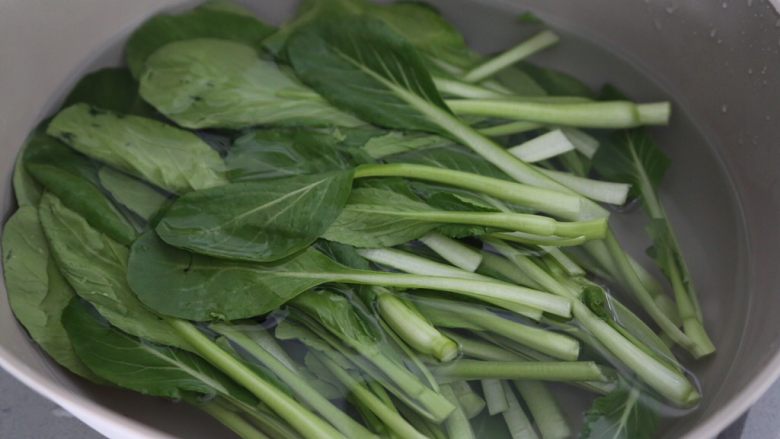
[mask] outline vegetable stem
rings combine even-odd
[[[315,439],[326,438],[341,439],[345,437],[330,425],[281,391],[261,378],[250,369],[215,344],[190,323],[182,320],[165,318],[176,333],[192,345],[196,352],[243,386],[271,408],[275,412],[308,439]]]
[[[574,145],[561,130],[553,130],[517,145],[508,149],[511,154],[528,163],[532,163],[542,161],[573,150],[575,149]]]
[[[406,343],[419,352],[432,356],[442,362],[452,361],[459,353],[458,344],[442,334],[421,315],[400,299],[389,292],[380,292],[377,296],[377,302],[379,313],[387,323]]]
[[[592,200],[615,205],[622,205],[626,202],[631,186],[628,184],[603,181],[580,177],[574,174],[541,168],[536,168],[542,173],[575,192]]]
[[[336,407],[309,384],[295,371],[289,368],[249,337],[233,326],[225,324],[213,324],[209,327],[216,332],[226,337],[231,341],[239,346],[267,367],[286,384],[304,401],[346,436],[351,437],[370,438],[375,436],[341,410]]]
[[[513,383],[521,397],[526,403],[530,412],[543,439],[565,439],[571,437],[571,430],[560,408],[549,389],[542,383],[539,382],[518,380]]]
[[[320,359],[334,376],[349,389],[353,396],[359,400],[364,405],[386,425],[394,432],[401,437],[413,439],[424,439],[427,437],[419,432],[394,410],[388,409],[388,407],[367,388],[364,386],[349,373],[330,359],[323,355]]]
[[[430,166],[411,164],[395,163],[393,164],[368,164],[359,166],[355,171],[354,178],[377,177],[402,177],[436,182],[489,195],[502,200],[525,206],[554,215],[566,217],[576,216],[580,211],[580,202],[577,196],[566,194],[553,190],[545,189],[465,172]]]
[[[376,272],[372,273],[357,272],[348,274],[333,276],[333,281],[341,282],[413,289],[426,289],[456,293],[484,300],[491,299],[498,299],[505,302],[534,308],[567,318],[570,314],[571,304],[569,300],[544,292],[500,282],[490,282],[478,280],[438,277]]]
[[[520,61],[535,53],[548,47],[558,42],[559,38],[556,34],[548,30],[545,30],[524,41],[512,48],[495,57],[488,60],[468,71],[463,77],[463,81],[474,83],[479,82]]]
[[[487,406],[488,412],[491,416],[502,413],[508,409],[508,404],[506,396],[503,389],[502,382],[496,379],[482,379],[481,383]]]
[[[632,128],[645,125],[665,125],[668,121],[669,103],[638,104],[627,101],[558,102],[541,102],[529,100],[471,99],[452,99],[445,101],[448,107],[458,115],[467,115],[502,118],[547,124],[586,128],[617,129]]]
[[[211,402],[197,406],[197,407],[216,419],[243,439],[270,439],[268,436],[259,431],[251,424],[236,413],[229,410],[214,402]]]
[[[559,381],[563,382],[576,381],[599,381],[606,382],[608,378],[597,364],[589,361],[555,362],[514,361],[509,362],[503,361],[487,361],[462,359],[456,362],[434,368],[434,374],[443,377],[470,380],[493,379]]]
[[[470,272],[475,272],[482,261],[482,255],[476,250],[471,247],[449,237],[437,232],[430,232],[418,240],[424,244],[441,257],[460,269]]]

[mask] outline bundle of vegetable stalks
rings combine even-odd
[[[691,278],[656,190],[669,163],[643,127],[668,123],[669,103],[635,103],[608,86],[599,95],[573,77],[525,61],[559,40],[555,33],[532,24],[533,36],[490,58],[470,51],[460,34],[429,6],[412,2],[380,6],[358,0],[312,0],[281,28],[270,27],[236,5],[214,1],[182,14],[153,16],[130,37],[125,51],[127,67],[103,69],[86,76],[76,85],[59,111],[32,133],[15,168],[14,185],[19,208],[4,227],[3,244],[6,283],[12,308],[33,339],[61,365],[88,380],[189,403],[210,414],[243,438],[470,438],[474,437],[565,438],[574,435],[578,417],[585,420],[579,437],[651,437],[658,422],[657,407],[693,408],[701,392],[676,356],[699,358],[715,352],[707,335]],[[610,212],[636,201],[649,217],[650,254],[666,278],[662,284],[627,254],[609,225]],[[557,400],[563,393],[594,401],[586,414],[564,412]]]

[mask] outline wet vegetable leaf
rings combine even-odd
[[[620,389],[595,400],[592,406],[585,414],[585,425],[580,435],[580,439],[600,439],[604,438],[623,439],[649,439],[654,438],[658,423],[657,415],[642,403],[638,390],[632,389]]]
[[[116,201],[145,220],[150,221],[162,208],[168,202],[168,196],[146,183],[121,172],[117,171],[111,167],[103,166],[98,172],[100,182],[104,189],[109,192]]]
[[[274,32],[273,28],[259,21],[256,17],[245,14],[237,14],[234,10],[226,11],[222,8],[206,5],[179,15],[157,15],[148,20],[133,33],[127,43],[126,50],[126,59],[131,71],[135,77],[140,77],[147,59],[160,48],[173,42],[198,38],[213,38],[241,42],[259,50],[263,39]]]
[[[169,244],[199,253],[219,257],[261,262],[271,262],[287,257],[308,247],[329,228],[339,215],[350,194],[352,179],[351,170],[322,174],[297,176],[281,179],[236,183],[186,194],[174,202],[156,227],[157,234]]]
[[[154,117],[158,114],[150,105],[143,101],[138,92],[139,85],[127,68],[104,68],[91,73],[83,77],[74,87],[64,101],[63,108],[79,103],[87,104],[99,108],[119,113],[130,114],[145,117]]]
[[[81,153],[145,180],[171,192],[180,193],[222,185],[227,181],[221,173],[222,161],[218,154],[194,134],[151,119],[130,115],[122,115],[94,108],[84,104],[76,104],[59,112],[49,125],[47,133],[61,140]]]
[[[136,233],[132,226],[122,214],[105,195],[98,184],[97,168],[89,159],[76,153],[56,139],[36,130],[30,139],[24,153],[25,168],[41,186],[56,196],[69,208],[79,213],[94,227],[120,243],[128,245],[135,239]]]
[[[47,242],[40,225],[36,208],[31,206],[23,206],[4,224],[2,240],[4,277],[9,303],[15,316],[28,332],[33,340],[41,346],[55,361],[71,371],[88,379],[96,380],[95,375],[79,360],[61,323],[62,312],[75,294],[62,276],[54,261],[50,256]]]
[[[140,237],[132,247],[129,261],[128,280],[134,292],[142,302],[160,314],[197,321],[218,320],[233,320],[257,316],[269,313],[308,289],[323,283],[337,280],[350,270],[336,263],[321,253],[310,248],[295,257],[280,263],[269,265],[221,259],[195,254],[166,245],[152,230]]]
[[[236,129],[250,126],[274,124],[282,125],[355,126],[362,124],[359,120],[336,109],[312,91],[284,72],[272,61],[261,59],[252,48],[243,44],[229,41],[209,39],[197,39],[173,43],[160,49],[149,58],[141,80],[140,94],[159,111],[180,125],[189,128],[225,128]]]
[[[192,353],[171,347],[159,345],[129,335],[113,327],[105,320],[88,303],[78,300],[73,300],[63,313],[63,324],[80,359],[97,375],[106,380],[119,386],[145,394],[182,400],[189,393],[196,393],[209,398],[220,395],[254,406],[258,402],[248,391],[236,384],[212,365]]]
[[[81,216],[64,206],[60,200],[51,194],[46,194],[42,198],[39,213],[42,226],[54,257],[63,274],[78,296],[94,305],[97,309],[111,324],[128,333],[157,343],[181,347],[186,347],[187,343],[174,334],[166,323],[147,309],[136,297],[127,284],[128,249],[90,226]]]

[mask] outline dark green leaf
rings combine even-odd
[[[65,277],[78,296],[94,305],[98,310],[111,324],[128,333],[158,343],[181,347],[187,346],[186,342],[173,333],[167,323],[149,311],[135,296],[128,286],[127,277],[128,249],[88,225],[84,218],[66,207],[57,198],[50,194],[45,194],[42,198],[39,210],[40,219],[53,256]]]
[[[142,181],[127,175],[107,166],[102,166],[98,172],[100,182],[104,189],[109,192],[116,201],[146,221],[150,221],[161,210],[168,200],[168,196],[155,188]]]
[[[571,75],[549,68],[537,66],[528,62],[524,62],[519,64],[516,68],[527,75],[547,92],[547,94],[554,96],[578,96],[588,98],[593,98],[594,94],[591,88]]]
[[[604,438],[625,439],[649,439],[654,437],[658,424],[658,417],[652,410],[644,405],[640,398],[640,390],[632,389],[618,389],[607,395],[596,399],[591,407],[585,414],[585,425],[580,435],[580,439],[600,439]]]
[[[259,21],[254,17],[229,11],[219,10],[212,7],[201,7],[180,15],[157,15],[146,22],[135,31],[128,41],[126,48],[126,60],[135,77],[139,77],[142,72],[147,58],[160,48],[172,42],[198,38],[212,38],[229,40],[245,43],[259,50],[263,39],[274,32],[273,28]]]
[[[340,264],[353,268],[363,270],[370,270],[371,268],[369,261],[367,260],[358,253],[354,247],[344,244],[332,241],[325,241],[323,240],[317,243],[316,248],[324,254]]]
[[[529,97],[544,96],[548,93],[528,72],[514,66],[510,66],[501,70],[495,74],[495,79],[514,93],[519,96]]]
[[[343,295],[326,290],[317,289],[298,296],[290,304],[299,308],[314,318],[332,333],[352,346],[359,345],[364,349],[376,349],[382,339],[381,331],[377,325],[366,316],[361,314],[357,308],[353,306],[349,299]]]
[[[47,190],[55,195],[68,207],[81,215],[94,227],[120,243],[128,245],[135,239],[136,233],[132,226],[106,196],[97,184],[96,165],[85,157],[78,154],[57,140],[39,131],[35,131],[29,141],[24,154],[24,160],[27,171]]]
[[[154,344],[131,336],[113,327],[85,302],[74,299],[65,310],[63,317],[63,324],[80,359],[97,375],[106,380],[119,386],[145,394],[176,399],[181,399],[191,392],[210,397],[221,395],[255,407],[257,400],[247,391],[236,384],[213,366],[196,355],[176,348]]]
[[[542,20],[530,11],[526,11],[518,16],[517,20],[521,23],[528,24],[545,24]]]
[[[227,181],[221,173],[222,160],[216,152],[194,134],[155,120],[131,115],[122,115],[94,108],[84,104],[76,104],[58,113],[49,125],[47,133],[58,138],[80,152],[174,193],[180,193],[222,185]]]
[[[15,161],[12,181],[15,198],[18,206],[37,206],[43,191],[43,189],[40,185],[29,173],[25,168],[24,158],[26,150],[30,144],[34,142],[38,132],[34,131],[27,140],[21,151],[18,154]]]
[[[385,158],[386,157],[411,151],[424,150],[445,146],[453,145],[453,141],[439,136],[421,133],[393,131],[389,131],[370,138],[366,141],[362,147],[366,154],[375,159]]]
[[[151,231],[141,236],[132,247],[128,270],[128,280],[133,290],[141,301],[160,314],[198,321],[215,320],[233,320],[266,314],[276,309],[299,294],[315,286],[330,281],[338,281],[339,276],[351,271],[311,248],[291,259],[274,265],[268,265],[219,259],[187,252],[167,245]]]
[[[590,310],[600,318],[607,321],[612,320],[612,316],[610,312],[606,294],[603,289],[593,286],[588,286],[583,289],[581,300]]]
[[[349,202],[336,220],[322,236],[326,239],[358,247],[381,247],[392,246],[416,239],[440,225],[418,218],[409,218],[399,215],[405,212],[422,213],[435,210],[425,203],[413,200],[396,192],[384,189],[364,188],[359,188],[352,191]]]
[[[157,113],[150,105],[143,101],[138,92],[138,84],[128,69],[124,68],[104,68],[84,76],[75,86],[65,100],[63,108],[79,103],[87,104],[92,106],[119,113],[130,114],[146,117],[154,117]]]
[[[421,59],[412,45],[381,21],[364,17],[358,17],[323,18],[301,29],[290,38],[287,47],[287,55],[298,76],[336,106],[352,112],[368,122],[392,128],[440,132],[440,127],[417,108],[430,106],[446,110],[446,106],[437,91]]]
[[[298,175],[315,174],[339,170],[351,169],[353,165],[348,153],[341,152],[338,145],[339,140],[331,133],[324,132],[292,129],[294,130],[260,130],[251,132],[237,139],[225,160],[227,168],[226,174],[231,181],[263,180]]]
[[[50,256],[47,242],[40,225],[36,208],[31,206],[23,206],[4,224],[2,240],[4,276],[9,303],[14,314],[30,335],[55,361],[75,373],[86,378],[95,380],[96,378],[77,357],[72,345],[60,322],[63,311],[75,294],[60,273],[54,260]]]
[[[645,196],[645,192],[654,190],[660,183],[670,163],[669,159],[654,143],[644,130],[638,129],[616,133],[611,139],[602,142],[593,159],[593,166],[596,171],[607,180],[632,184],[632,196]]]
[[[172,245],[199,253],[219,257],[262,262],[271,262],[287,257],[306,248],[325,232],[338,217],[350,194],[352,178],[351,170],[323,174],[298,176],[281,179],[236,183],[210,189],[188,193],[176,200],[156,227],[156,231],[163,240]]]
[[[354,126],[363,124],[360,120],[336,109],[311,90],[283,71],[274,62],[261,59],[251,47],[235,42],[211,39],[197,39],[172,43],[157,51],[147,61],[147,66],[141,78],[140,94],[159,111],[180,125],[189,128],[222,128],[237,129],[250,126],[273,124],[281,125]]]

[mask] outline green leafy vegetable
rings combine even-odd
[[[494,282],[398,274],[351,269],[335,262],[311,247],[296,257],[271,265],[223,260],[186,252],[166,245],[152,232],[146,232],[133,245],[129,261],[128,280],[133,290],[142,302],[160,314],[200,321],[217,319],[232,320],[260,315],[270,312],[308,289],[329,282],[336,282],[406,288],[423,288],[456,293],[474,297],[497,298],[511,303],[539,308],[557,315],[568,315],[570,305],[568,300],[556,298],[546,293]]]
[[[85,104],[76,104],[61,111],[51,122],[47,130],[48,134],[58,138],[80,152],[128,173],[137,176],[171,192],[178,193],[217,186],[227,183],[221,172],[222,161],[217,153],[194,134],[154,120],[131,115],[121,115],[91,107]]]
[[[60,200],[53,195],[44,194],[39,210],[40,219],[54,258],[68,282],[73,288],[78,296],[93,304],[97,309],[111,324],[132,335],[162,344],[186,348],[186,343],[173,333],[165,322],[148,310],[135,296],[127,284],[128,249],[90,226],[81,216],[64,206]]]
[[[349,196],[352,180],[351,171],[309,175],[253,182],[235,183],[211,189],[189,193],[176,200],[156,227],[156,231],[163,240],[172,245],[200,253],[220,257],[263,262],[270,262],[289,256],[306,248],[328,229],[340,213]]]
[[[150,221],[162,208],[168,200],[168,196],[146,183],[106,166],[102,166],[97,173],[101,184],[111,195],[116,201],[138,215],[146,221]]]
[[[39,223],[37,209],[31,206],[22,206],[6,223],[3,230],[2,241],[5,284],[11,309],[30,335],[55,361],[75,373],[86,378],[97,381],[96,377],[78,358],[69,339],[62,326],[61,317],[66,306],[75,295],[73,291],[62,276],[55,262],[50,256],[47,242]]]
[[[542,67],[526,62],[522,62],[516,67],[521,71],[528,75],[546,91],[549,95],[556,96],[577,96],[587,98],[591,98],[595,97],[591,88],[579,80],[570,75],[553,69]]]
[[[261,59],[252,48],[243,44],[229,41],[209,39],[195,39],[168,44],[156,52],[148,59],[146,68],[141,78],[141,95],[159,111],[180,125],[189,128],[240,128],[263,124],[356,126],[362,124],[359,120],[337,110],[313,92],[285,73],[274,62]]]
[[[133,33],[126,46],[126,59],[131,71],[136,78],[141,76],[147,59],[160,48],[177,41],[199,38],[215,38],[245,43],[259,50],[263,39],[273,32],[273,28],[259,21],[253,16],[242,14],[236,14],[234,10],[229,11],[205,5],[189,12],[178,15],[157,15],[146,22]]]
[[[349,169],[353,166],[349,151],[341,151],[337,137],[332,133],[293,129],[277,129],[275,130],[257,130],[240,137],[235,141],[226,158],[227,176],[232,181],[261,180],[305,174],[317,174],[342,169]]]
[[[128,69],[124,68],[105,68],[91,73],[83,77],[74,87],[64,101],[63,108],[80,103],[87,104],[99,108],[119,113],[135,115],[145,117],[156,117],[156,111],[148,104],[142,100],[138,92],[139,85]]]
[[[583,439],[592,439],[608,437],[618,439],[649,439],[654,437],[658,424],[657,415],[641,401],[639,389],[629,388],[617,390],[605,396],[596,399],[592,406],[585,414],[585,425],[580,436]]]
[[[65,310],[63,316],[63,324],[78,356],[95,374],[108,381],[129,389],[146,394],[176,399],[182,399],[190,393],[196,393],[209,398],[220,395],[254,407],[258,401],[248,392],[236,384],[210,364],[192,353],[171,347],[153,344],[129,335],[114,328],[86,303],[78,300],[73,300]]]
[[[25,149],[24,158],[25,168],[45,189],[58,197],[67,206],[87,219],[90,224],[120,243],[128,245],[135,239],[136,232],[128,221],[104,194],[98,184],[97,167],[86,158],[78,154],[57,140],[43,133],[36,131]]]
[[[439,126],[417,108],[411,109],[408,100],[416,101],[447,111],[444,103],[439,95],[422,62],[410,44],[379,20],[368,18],[343,18],[338,20],[322,19],[296,32],[289,40],[286,53],[298,76],[336,106],[350,110],[365,120],[391,128],[428,131],[443,133]],[[366,34],[375,39],[382,38],[382,46],[392,47],[393,51],[385,51],[363,38]]]

